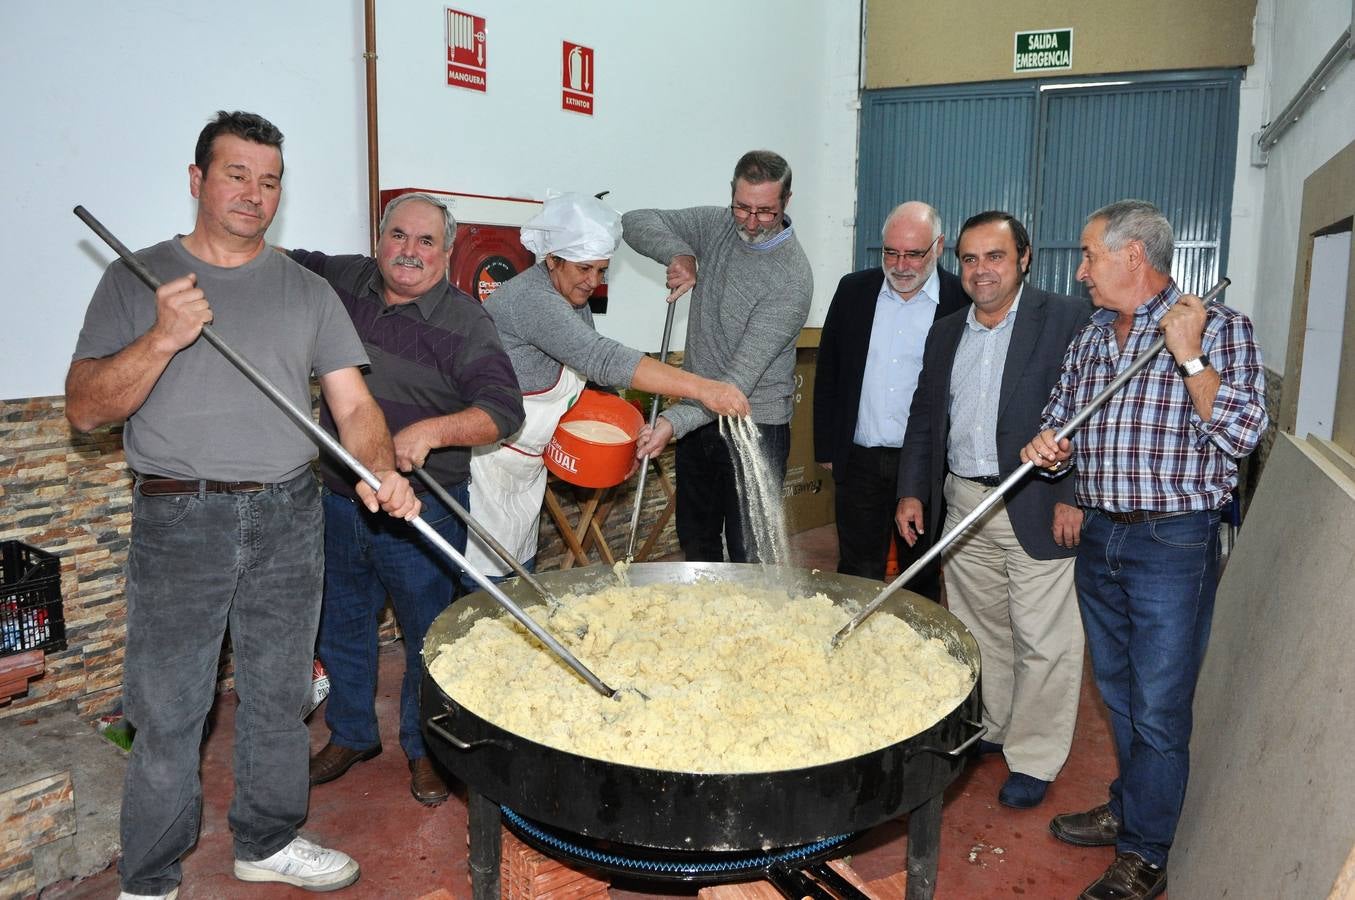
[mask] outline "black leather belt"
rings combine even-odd
[[[1115,512],[1104,510],[1097,511],[1113,522],[1120,524],[1139,524],[1161,519],[1179,516],[1188,514],[1193,511],[1162,511],[1134,510],[1126,512]]]
[[[1001,484],[1001,478],[997,475],[987,475],[983,476],[958,476],[966,480],[991,488],[996,487]]]
[[[144,475],[138,477],[137,490],[145,496],[188,495],[202,493],[229,494],[252,493],[264,491],[272,488],[272,484],[253,481],[230,481],[173,479],[167,477]]]

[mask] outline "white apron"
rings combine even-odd
[[[471,482],[469,493],[471,515],[521,563],[531,559],[537,552],[538,525],[547,479],[542,453],[554,434],[560,419],[583,390],[585,379],[569,367],[562,365],[559,378],[554,386],[544,391],[523,396],[525,419],[522,428],[506,442],[473,448],[470,463]],[[506,575],[513,571],[472,533],[468,536],[466,560],[486,575]]]

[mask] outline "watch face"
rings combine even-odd
[[[1206,355],[1187,360],[1177,366],[1178,369],[1181,374],[1188,377],[1202,372],[1210,364]]]

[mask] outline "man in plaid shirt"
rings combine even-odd
[[[1169,274],[1174,243],[1171,226],[1156,206],[1126,199],[1092,213],[1081,235],[1082,261],[1077,272],[1098,310],[1069,348],[1036,437],[1022,450],[1022,458],[1051,473],[1075,469],[1077,502],[1086,512],[1076,564],[1076,587],[1096,682],[1110,713],[1119,769],[1108,803],[1087,812],[1055,816],[1050,827],[1056,838],[1081,846],[1116,845],[1116,862],[1081,895],[1089,900],[1154,898],[1166,890],[1166,864],[1186,788],[1193,693],[1209,635],[1217,577],[1219,513],[1237,482],[1237,460],[1255,447],[1268,425],[1261,358],[1248,317],[1220,305],[1206,310],[1198,296],[1182,294]],[[1129,381],[1069,439],[1055,443],[1053,435],[1161,334],[1168,349]]]

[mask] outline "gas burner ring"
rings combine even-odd
[[[500,806],[503,820],[513,833],[530,846],[554,858],[610,873],[647,879],[703,883],[745,880],[759,875],[774,867],[801,867],[830,857],[864,832],[837,835],[805,845],[743,856],[737,850],[726,853],[693,851],[689,854],[604,842],[612,852],[579,844],[583,836],[553,829],[525,818],[506,806]]]

